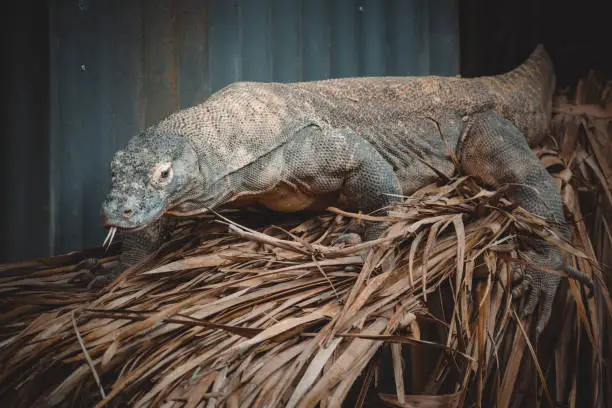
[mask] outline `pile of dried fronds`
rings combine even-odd
[[[487,191],[461,175],[444,186],[429,185],[408,198],[391,216],[392,226],[380,240],[355,246],[330,246],[337,236],[359,226],[368,217],[331,210],[308,219],[247,228],[248,213],[229,213],[183,223],[172,241],[145,262],[129,270],[100,293],[89,292],[73,279],[78,275],[77,262],[100,251],[5,266],[0,271],[0,405],[5,406],[117,406],[210,407],[285,406],[289,407],[382,405],[383,401],[394,406],[511,406],[528,405],[612,406],[612,376],[605,362],[612,357],[612,340],[603,334],[611,329],[612,303],[607,289],[611,281],[592,259],[608,250],[612,241],[606,218],[612,203],[609,107],[594,106],[607,98],[607,89],[590,79],[579,86],[575,102],[594,104],[577,107],[561,99],[557,106],[556,135],[539,150],[542,161],[557,178],[573,225],[574,246],[553,239],[543,221],[504,200],[499,192]],[[519,320],[520,300],[510,299],[512,261],[516,259],[516,235],[527,231],[539,234],[565,248],[568,263],[594,278],[598,289],[591,299],[580,284],[566,278],[558,294],[551,321],[537,344],[531,345],[532,319]],[[363,266],[355,249],[374,246]],[[108,267],[117,261],[112,253],[101,261]]]

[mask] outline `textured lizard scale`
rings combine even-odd
[[[475,176],[492,187],[510,183],[519,187],[511,190],[510,198],[537,214],[565,223],[561,199],[552,178],[541,165],[529,146],[538,143],[546,134],[549,127],[555,78],[552,63],[540,45],[523,65],[503,75],[477,78],[435,77],[393,77],[349,78],[287,84],[243,82],[229,85],[201,104],[178,112],[134,137],[112,162],[113,182],[103,210],[107,224],[123,228],[138,228],[152,223],[166,212],[189,214],[232,202],[255,201],[281,212],[319,209],[334,205],[351,210],[374,211],[394,203],[398,195],[410,193],[428,183],[451,176],[458,170]],[[545,302],[542,317],[547,317],[560,278],[528,269],[534,289],[529,296],[536,301],[544,291]],[[534,251],[524,253],[537,264],[557,266],[561,260],[559,250],[539,241]],[[375,239],[381,232],[380,226],[370,225],[365,232],[365,239]],[[567,228],[561,227],[560,234],[567,235]],[[157,232],[148,237],[157,242]]]
[[[137,232],[126,235],[124,242],[124,248],[120,255],[120,263],[125,267],[133,266],[142,260],[152,252],[159,248],[164,242],[165,237],[171,224],[167,218],[163,217],[145,228]]]

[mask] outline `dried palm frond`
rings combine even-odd
[[[525,403],[612,406],[612,378],[604,362],[612,356],[612,340],[603,334],[610,329],[612,312],[605,252],[612,242],[608,221],[611,203],[610,117],[605,115],[608,89],[591,78],[580,84],[574,104],[562,95],[557,105],[554,136],[536,151],[557,180],[573,226],[573,243],[558,240],[544,221],[503,198],[503,190],[489,191],[461,174],[445,185],[429,185],[409,196],[386,217],[347,213],[333,208],[309,217],[267,220],[247,212],[226,212],[183,222],[167,245],[96,294],[77,280],[80,260],[104,254],[104,249],[0,267],[0,385],[1,406],[61,406],[266,407],[355,406],[518,406]],[[567,278],[559,291],[551,321],[537,344],[532,344],[533,319],[520,320],[520,299],[512,300],[510,291],[518,258],[515,238],[520,234],[538,234],[564,249],[567,263],[595,279],[597,291],[592,298],[580,283]],[[337,236],[360,228],[364,219],[392,222],[387,232],[377,241],[345,246],[333,245]],[[115,246],[100,260],[106,268],[117,262]],[[364,263],[356,251],[372,247]]]

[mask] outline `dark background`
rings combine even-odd
[[[270,80],[316,79],[335,76],[432,74],[473,76],[495,74],[514,68],[542,41],[554,61],[559,85],[574,87],[578,79],[593,69],[602,77],[612,79],[607,2],[591,0],[561,3],[549,0],[532,1],[442,0],[379,0],[290,1],[132,0],[120,1],[68,0],[11,2],[3,6],[2,31],[2,112],[0,150],[0,226],[0,262],[43,256],[97,244],[103,234],[97,212],[108,181],[107,162],[114,149],[135,132],[176,109],[195,103],[226,83],[239,78]],[[237,43],[230,25],[221,23],[227,19],[239,22],[241,36]],[[269,52],[273,57],[254,63],[262,46],[269,51],[283,49],[283,53]],[[257,30],[256,19],[271,22],[270,31]],[[239,43],[242,48],[238,67],[231,50]],[[207,49],[220,41],[228,42],[217,49]],[[212,71],[193,71],[199,64]],[[123,90],[130,90],[127,97],[116,95]],[[177,51],[187,58],[176,62]],[[339,47],[326,48],[328,39]],[[143,60],[148,71],[141,73]],[[301,35],[287,35],[298,29]],[[225,69],[235,65],[236,71]]]

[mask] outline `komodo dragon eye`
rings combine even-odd
[[[163,163],[159,163],[154,167],[150,177],[150,181],[152,185],[162,187],[166,185],[171,182],[173,175],[172,164],[168,162]]]

